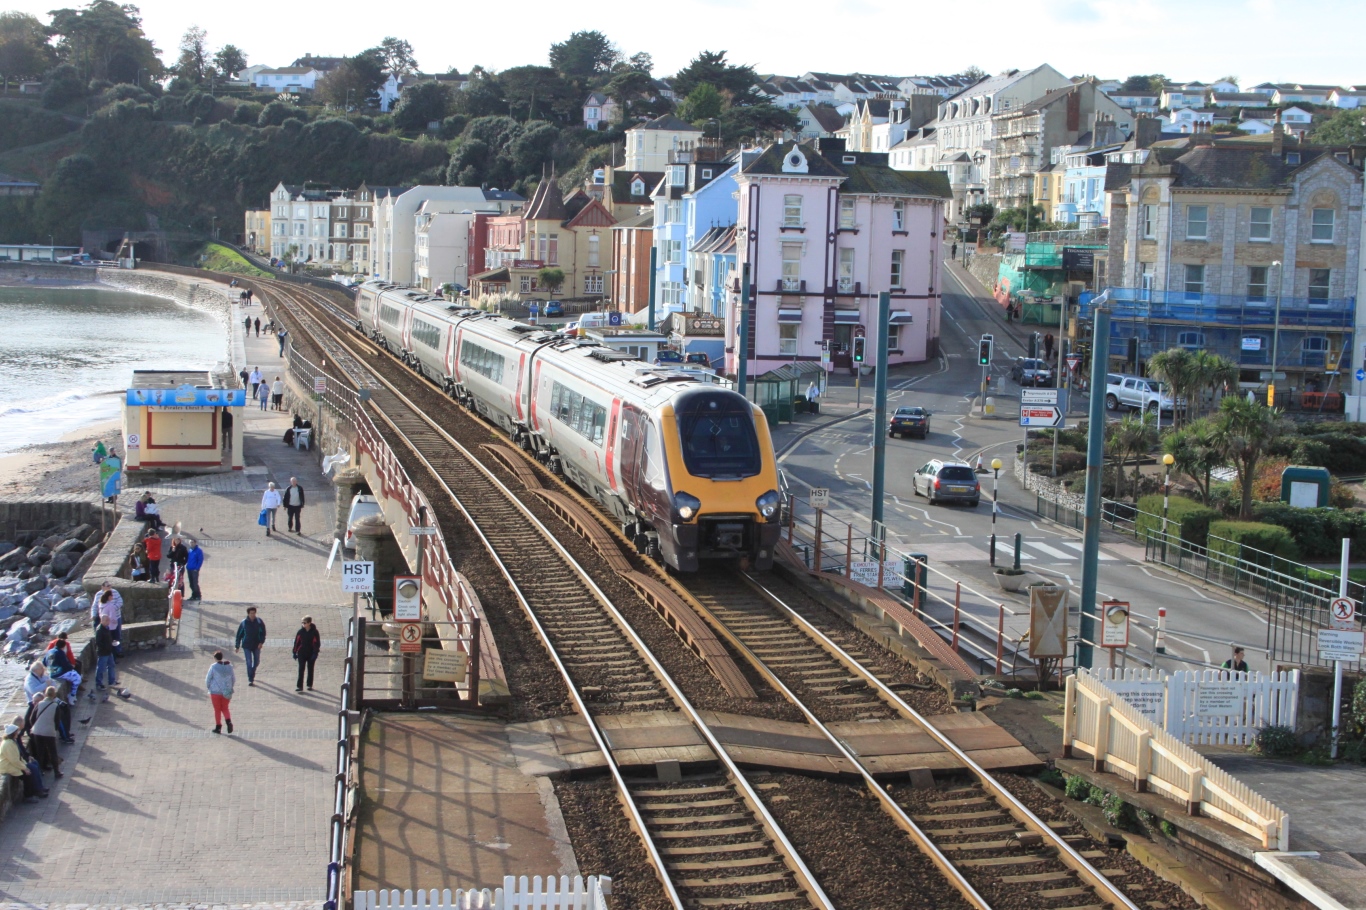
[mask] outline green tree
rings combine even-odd
[[[1338,146],[1366,144],[1366,113],[1359,109],[1342,109],[1316,124],[1308,137],[1311,142],[1322,145],[1334,145]]]
[[[287,119],[298,117],[298,111],[293,105],[279,100],[269,102],[260,112],[256,123],[257,127],[280,126]]]
[[[749,105],[729,105],[719,119],[721,135],[725,141],[732,142],[745,137],[756,137],[762,140],[769,138],[776,133],[796,130],[800,122],[795,110],[780,107],[767,103]]]
[[[1240,371],[1237,363],[1220,355],[1202,349],[1194,353],[1196,365],[1196,395],[1194,400],[1188,400],[1188,406],[1192,407],[1194,415],[1198,417],[1203,409],[1202,404],[1203,394],[1207,389],[1216,398],[1221,390],[1226,391],[1236,386]]]
[[[173,70],[178,78],[184,82],[196,85],[204,81],[209,63],[206,30],[193,24],[183,35],[179,47],[179,56]]]
[[[56,57],[48,43],[46,29],[36,17],[25,13],[11,11],[0,13],[0,76],[4,82],[4,92],[8,92],[8,81],[35,78],[54,65]]]
[[[1192,351],[1182,347],[1173,347],[1153,355],[1148,362],[1149,373],[1166,385],[1169,392],[1174,398],[1185,398],[1189,408],[1194,401],[1199,384],[1198,365]],[[1174,413],[1174,426],[1180,427],[1183,415],[1178,408]]]
[[[1129,92],[1140,91],[1150,91],[1161,92],[1167,83],[1167,78],[1161,74],[1154,74],[1150,75],[1134,75],[1127,78],[1121,85],[1121,91]]]
[[[630,123],[644,102],[653,97],[655,91],[653,79],[646,73],[636,69],[627,69],[620,71],[602,90],[618,104],[622,123]]]
[[[375,107],[378,103],[378,91],[387,79],[382,52],[377,48],[371,48],[349,58],[319,82],[316,92],[320,100],[338,107]]]
[[[458,112],[472,118],[477,118],[506,115],[508,110],[501,83],[496,74],[477,65],[471,71],[465,89],[455,95],[455,107]]]
[[[1291,424],[1280,412],[1258,401],[1249,401],[1241,396],[1234,395],[1223,398],[1213,418],[1214,435],[1220,449],[1227,460],[1237,468],[1241,496],[1240,519],[1252,520],[1252,496],[1257,467],[1269,447],[1292,430]]]
[[[385,37],[377,48],[383,60],[383,67],[386,72],[401,76],[418,72],[418,65],[409,42],[393,37]]]
[[[1134,502],[1138,499],[1141,458],[1157,444],[1159,437],[1155,422],[1148,413],[1134,414],[1130,413],[1107,429],[1107,448],[1119,458],[1116,480],[1116,497],[1122,496],[1123,470],[1129,456],[1134,458],[1133,489]]]
[[[575,32],[562,42],[552,44],[549,53],[549,64],[555,71],[581,88],[597,75],[609,72],[614,64],[620,59],[620,52],[603,33],[593,30]]]
[[[69,64],[62,64],[49,71],[44,77],[44,89],[42,99],[43,106],[54,110],[63,108],[86,97],[86,82],[75,67]]]
[[[701,83],[694,88],[679,105],[678,114],[681,118],[694,124],[713,118],[718,118],[722,112],[724,99],[712,83]]]
[[[644,73],[648,75],[652,72],[653,66],[653,60],[650,54],[642,51],[632,55],[627,61],[625,65],[631,69]]]
[[[228,44],[216,52],[213,58],[214,64],[220,73],[234,78],[247,67],[248,61],[245,53],[233,44]]]
[[[410,132],[425,130],[431,122],[444,120],[451,106],[451,90],[445,83],[430,81],[405,87],[393,112],[394,125],[399,129]]]
[[[565,273],[561,268],[547,267],[539,270],[538,279],[539,287],[546,292],[548,296],[553,296],[565,282]]]
[[[703,51],[675,76],[672,82],[676,95],[687,97],[699,84],[709,83],[719,92],[727,97],[731,104],[738,105],[758,103],[759,99],[751,90],[758,80],[753,67],[746,65],[731,65],[725,60],[727,51]]]
[[[970,80],[974,83],[979,81],[988,75],[986,71],[975,65],[971,65],[960,73],[960,75]]]
[[[504,70],[498,77],[510,114],[524,120],[548,119],[552,117],[563,122],[570,122],[581,109],[582,98],[578,90],[554,69],[540,66],[521,66]]]
[[[156,48],[143,32],[138,8],[130,4],[119,4],[110,0],[93,0],[84,9],[67,8],[51,11],[50,33],[58,39],[56,49],[60,61],[75,66],[84,80],[103,79],[116,83],[125,82],[141,84],[140,76],[145,69],[148,78],[157,79],[165,73]]]
[[[1164,452],[1173,455],[1176,470],[1186,475],[1195,484],[1205,505],[1209,506],[1213,471],[1225,465],[1226,461],[1215,427],[1210,419],[1205,418],[1192,421],[1179,429],[1165,434],[1163,441]]]

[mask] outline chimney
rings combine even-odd
[[[1113,143],[1119,140],[1118,124],[1103,112],[1096,112],[1093,119],[1092,137],[1092,146],[1096,147]]]
[[[1160,138],[1161,132],[1161,125],[1158,119],[1150,117],[1140,117],[1136,122],[1134,138],[1136,148],[1143,149],[1150,148],[1152,144]]]
[[[1272,131],[1272,154],[1278,157],[1283,153],[1285,131],[1280,110],[1278,109]]]

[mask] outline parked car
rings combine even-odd
[[[657,352],[654,361],[654,365],[681,364],[685,362],[683,355],[676,351],[666,348],[660,348]]]
[[[1186,402],[1183,398],[1174,400],[1156,380],[1124,374],[1107,374],[1105,405],[1108,410],[1131,409],[1151,413],[1159,407],[1163,413],[1172,413],[1174,409],[1186,410]]]
[[[931,503],[948,502],[964,502],[973,507],[979,504],[981,495],[980,484],[972,467],[966,463],[934,459],[922,466],[913,477],[913,491],[915,495],[927,497]]]
[[[701,366],[710,369],[713,367],[709,356],[701,352],[693,352],[685,355],[685,361],[690,364]]]
[[[930,422],[931,412],[921,407],[898,407],[890,418],[888,433],[889,437],[913,435],[922,439],[926,438],[930,431]]]
[[[353,498],[347,520],[347,526],[342,545],[343,553],[348,558],[353,558],[355,551],[355,540],[353,530],[356,523],[360,519],[371,515],[382,514],[382,509],[373,495],[357,494]]]
[[[1053,386],[1053,370],[1045,361],[1034,358],[1021,357],[1016,360],[1011,369],[1010,377],[1022,385],[1033,386]]]
[[[564,309],[563,304],[559,301],[551,300],[546,303],[543,310],[544,315],[548,317],[558,317],[564,315]]]

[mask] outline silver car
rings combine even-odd
[[[972,466],[965,463],[934,459],[922,466],[913,477],[913,491],[915,495],[927,497],[931,503],[948,502],[963,502],[974,507],[979,504],[981,495],[980,484]]]

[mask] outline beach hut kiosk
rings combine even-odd
[[[137,370],[126,393],[123,415],[123,433],[126,456],[125,470],[131,473],[140,471],[200,473],[243,469],[242,449],[245,397],[244,389],[219,387],[211,374],[202,372]]]

